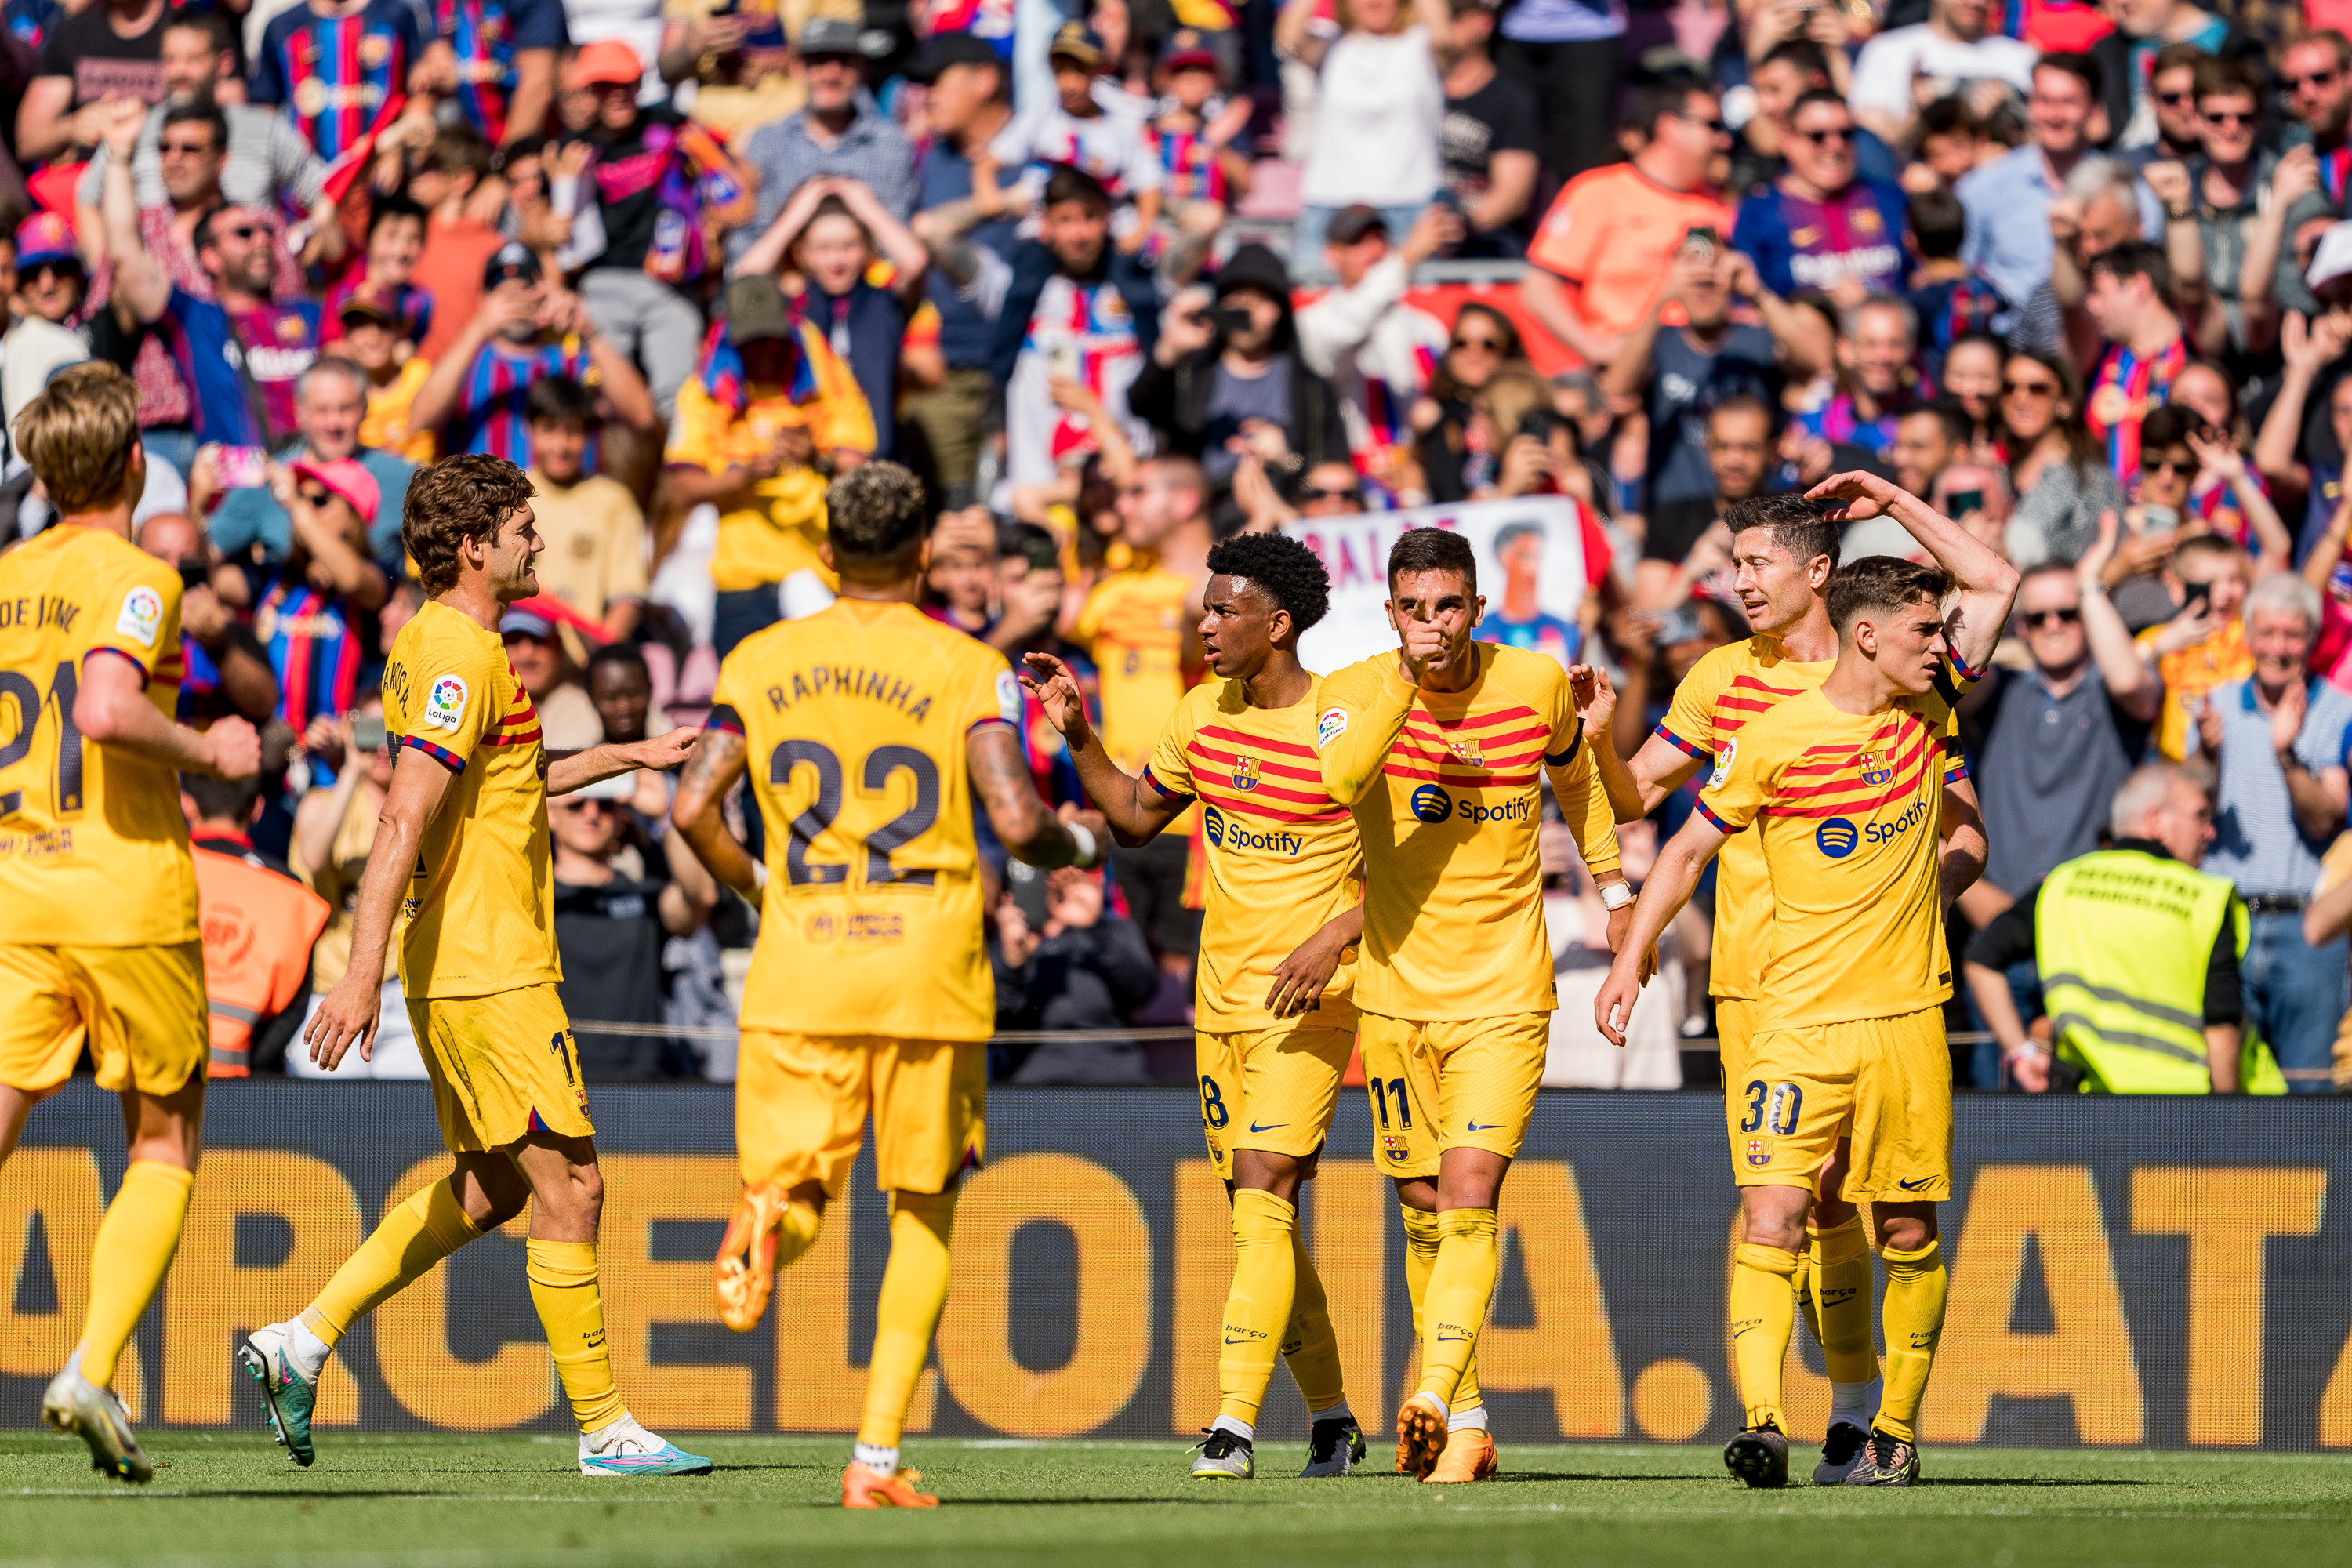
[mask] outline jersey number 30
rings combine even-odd
[[[74,723],[73,710],[78,694],[78,675],[74,663],[61,660],[56,667],[47,700],[56,705],[58,725],[58,745],[53,779],[52,809],[58,816],[78,814],[83,807],[83,737]],[[15,736],[0,748],[0,773],[22,762],[31,753],[44,698],[31,678],[15,671],[0,671],[0,701],[14,700],[17,727]],[[23,808],[23,790],[0,790],[0,820],[16,816]]]
[[[888,743],[868,753],[859,773],[862,792],[871,796],[885,793],[894,773],[903,771],[913,776],[916,798],[905,811],[870,832],[865,840],[865,885],[932,886],[937,873],[931,869],[899,870],[891,864],[891,854],[931,829],[940,816],[940,784],[937,763],[926,753],[914,747]],[[845,774],[841,760],[829,747],[814,740],[795,739],[780,742],[771,754],[770,784],[779,791],[788,788],[800,767],[813,769],[816,791],[807,805],[793,819],[786,859],[789,884],[793,887],[836,885],[848,879],[848,864],[811,864],[807,856],[815,840],[828,831],[842,810]]]

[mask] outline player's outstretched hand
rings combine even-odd
[[[305,1026],[303,1037],[308,1045],[310,1059],[326,1070],[334,1070],[352,1046],[357,1044],[362,1060],[371,1060],[373,1040],[380,1023],[381,981],[362,984],[362,976],[356,965],[324,998]]]
[[[1569,668],[1572,698],[1579,716],[1588,734],[1604,739],[1609,735],[1616,702],[1613,685],[1606,669],[1590,664],[1577,664]]]
[[[247,720],[231,715],[214,721],[205,732],[213,750],[213,773],[225,780],[241,780],[254,776],[260,767],[260,744],[257,731]]]
[[[1266,1001],[1267,1009],[1280,1019],[1301,1015],[1312,1008],[1329,984],[1339,964],[1347,942],[1327,924],[1278,963]]]
[[[1846,522],[1864,521],[1890,514],[1893,507],[1906,493],[1890,481],[1865,471],[1851,470],[1828,476],[1805,492],[1807,500],[1837,503],[1825,511],[1826,521]]]
[[[658,736],[653,736],[635,743],[634,749],[640,766],[667,772],[678,768],[690,759],[701,731],[692,726],[682,726]]]
[[[1595,996],[1594,1019],[1599,1031],[1614,1045],[1623,1047],[1633,1011],[1643,986],[1637,971],[1629,971],[1624,959],[1621,958],[1612,968]]]
[[[1049,723],[1067,740],[1076,744],[1087,737],[1087,726],[1084,698],[1075,676],[1061,660],[1049,654],[1034,652],[1024,655],[1024,668],[1019,673],[1022,683],[1039,702]]]

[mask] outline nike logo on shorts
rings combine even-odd
[[[1934,1183],[1935,1178],[1926,1178],[1914,1181],[1898,1181],[1898,1186],[1905,1191],[1918,1191]]]
[[[1286,1127],[1288,1123],[1280,1123],[1261,1125],[1253,1121],[1250,1130],[1252,1133],[1261,1133]]]

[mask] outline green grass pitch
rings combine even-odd
[[[319,1465],[298,1471],[263,1436],[158,1434],[150,1444],[158,1476],[148,1489],[113,1486],[90,1473],[81,1445],[31,1433],[0,1436],[0,1561],[477,1565],[786,1563],[989,1564],[1437,1564],[1527,1568],[1538,1563],[1832,1563],[2038,1568],[2050,1564],[2324,1564],[2352,1557],[2352,1463],[2331,1458],[1999,1450],[1927,1452],[1927,1483],[1915,1491],[1745,1491],[1707,1447],[1509,1447],[1501,1478],[1472,1487],[1433,1489],[1385,1473],[1386,1447],[1374,1447],[1371,1470],[1346,1479],[1191,1482],[1181,1442],[1015,1444],[915,1439],[908,1453],[949,1505],[927,1513],[845,1514],[835,1504],[846,1439],[717,1436],[687,1446],[719,1461],[711,1478],[615,1481],[577,1475],[570,1438],[321,1436]],[[1303,1442],[1267,1440],[1261,1472],[1287,1475],[1303,1460]]]

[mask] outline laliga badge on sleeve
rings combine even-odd
[[[1008,725],[1019,726],[1024,711],[1024,693],[1018,680],[1011,669],[1000,669],[994,677],[994,689],[1000,718]]]
[[[1349,716],[1345,709],[1335,707],[1325,710],[1319,715],[1317,729],[1317,748],[1318,752],[1345,732],[1349,723]]]
[[[1737,739],[1733,737],[1725,740],[1706,787],[1710,789],[1718,788],[1724,784],[1736,761]]]
[[[153,647],[159,636],[163,608],[162,596],[156,590],[144,584],[132,587],[125,595],[114,628],[117,634],[135,640],[143,647]]]
[[[423,725],[446,731],[456,731],[461,723],[469,697],[467,686],[460,677],[451,674],[435,679],[428,689],[421,719]]]

